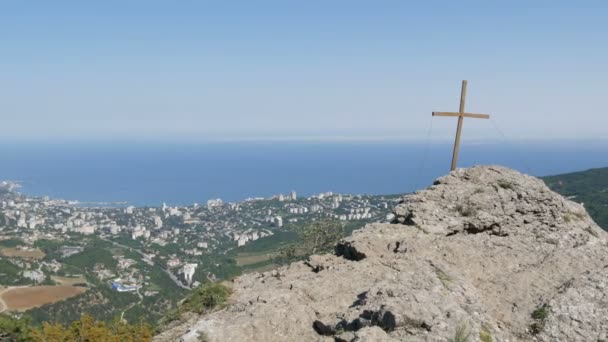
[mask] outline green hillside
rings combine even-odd
[[[608,167],[604,168],[592,169],[584,171],[552,176],[542,177],[546,184],[553,190],[570,199],[579,203],[584,203],[585,208],[598,225],[608,231]]]

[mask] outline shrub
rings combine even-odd
[[[471,337],[471,331],[467,323],[460,323],[456,328],[456,330],[453,338],[448,341],[450,342],[469,342]]]
[[[180,306],[181,311],[189,311],[199,313],[199,314],[208,312],[224,305],[228,299],[231,293],[229,288],[219,283],[210,282],[202,285],[193,290],[191,294],[187,297],[181,307]]]
[[[31,329],[29,320],[25,318],[15,318],[4,314],[0,314],[0,341],[14,341],[18,342],[25,341],[31,341]]]
[[[491,334],[487,327],[483,326],[482,327],[479,333],[479,337],[481,342],[493,342],[493,339]]]
[[[477,213],[477,209],[469,205],[462,205],[460,204],[456,206],[456,209],[462,216],[467,217],[475,216]]]
[[[549,314],[550,307],[544,303],[543,305],[534,310],[531,314],[531,317],[535,320],[530,326],[530,331],[532,335],[537,335],[543,330],[545,325],[545,321]]]
[[[508,181],[504,180],[498,180],[497,183],[499,187],[508,190],[513,190],[515,186],[514,185],[514,184]]]
[[[546,305],[544,305],[536,309],[532,312],[531,317],[536,320],[545,320],[547,317],[549,312],[548,311],[548,306]]]

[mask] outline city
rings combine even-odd
[[[230,279],[244,272],[269,270],[281,263],[276,259],[278,247],[298,242],[298,229],[314,222],[327,220],[343,225],[350,231],[362,227],[365,223],[390,221],[393,215],[390,210],[400,199],[399,195],[383,196],[349,195],[326,192],[306,197],[298,197],[295,191],[266,198],[249,198],[241,202],[225,202],[220,199],[210,199],[205,205],[145,207],[122,207],[82,206],[76,201],[29,196],[16,192],[17,186],[5,181],[0,198],[0,270],[5,288],[0,294],[4,301],[1,310],[29,310],[34,318],[42,320],[69,307],[76,313],[87,302],[99,303],[101,313],[117,311],[126,319],[135,320],[143,311],[150,320],[159,318],[166,309],[173,307],[189,290],[207,281]],[[11,292],[15,286],[31,286],[53,293],[62,287],[63,291],[60,295],[41,295],[42,299],[17,307],[11,307]]]

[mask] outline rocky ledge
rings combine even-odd
[[[607,234],[594,223],[581,205],[567,200],[547,188],[541,180],[498,166],[480,166],[467,169],[459,169],[437,180],[431,187],[408,196],[394,209],[395,217],[393,224],[369,224],[338,244],[334,254],[312,256],[307,262],[298,262],[271,272],[245,275],[233,281],[234,293],[229,306],[222,310],[199,318],[157,337],[157,341],[168,340],[197,341],[203,336],[206,341],[562,341],[608,341],[608,259]]]

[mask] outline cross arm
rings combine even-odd
[[[443,116],[458,117],[460,116],[473,118],[488,119],[490,118],[490,115],[486,114],[476,114],[470,113],[450,112],[432,112],[433,117],[434,116]]]

